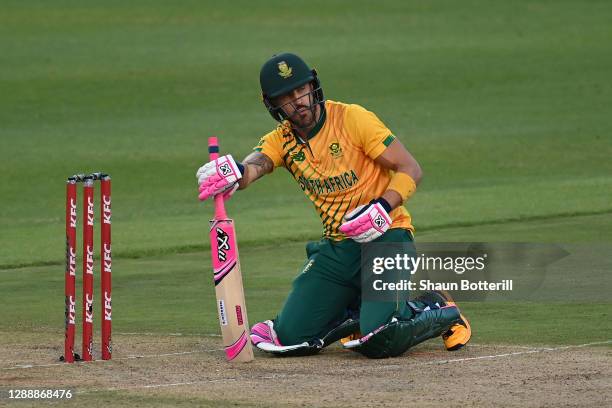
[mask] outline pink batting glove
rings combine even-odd
[[[369,204],[360,206],[349,213],[344,218],[345,222],[338,229],[348,237],[359,243],[363,243],[372,241],[384,234],[389,228],[392,223],[391,219],[384,207],[378,202],[374,201]]]
[[[269,320],[265,320],[267,321],[257,323],[251,328],[251,332],[250,337],[252,344],[256,346],[260,343],[267,343],[272,344],[278,346],[283,346],[278,339],[277,335],[273,326],[273,321]]]
[[[224,194],[224,199],[229,198],[238,187],[237,181],[242,178],[242,174],[238,166],[231,155],[226,155],[207,163],[198,169],[196,176],[198,180],[199,188],[199,194],[198,198],[202,201],[219,194]]]

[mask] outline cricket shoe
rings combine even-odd
[[[442,336],[445,346],[448,351],[454,351],[460,349],[468,343],[471,337],[471,328],[469,323],[463,314],[460,313],[460,322],[455,324],[448,329]],[[445,291],[430,291],[423,294],[416,299],[425,303],[428,304],[432,303],[439,306],[455,306],[459,311],[459,309],[449,293]]]

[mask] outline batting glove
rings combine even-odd
[[[392,223],[392,221],[388,213],[391,211],[391,207],[385,199],[381,198],[372,201],[367,205],[363,205],[358,207],[349,213],[344,218],[344,223],[338,228],[343,234],[357,242],[362,243],[373,241],[385,233],[389,228]]]
[[[203,201],[211,197],[219,194],[223,194],[225,199],[229,198],[235,191],[238,187],[238,182],[242,177],[244,170],[244,166],[234,160],[231,155],[225,155],[207,163],[198,169],[196,176],[199,186],[199,194],[198,198]]]

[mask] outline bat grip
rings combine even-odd
[[[226,211],[225,211],[223,194],[219,194],[214,197],[215,211],[215,219],[227,219]],[[218,137],[209,137],[208,142],[209,157],[210,161],[216,160],[219,156],[219,152]]]

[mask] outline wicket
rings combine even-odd
[[[93,342],[94,256],[94,182],[99,179],[101,194],[100,207],[101,237],[100,255],[101,279],[101,356],[103,360],[110,360],[112,355],[111,328],[112,323],[111,318],[111,266],[112,262],[111,251],[111,179],[109,175],[104,173],[93,173],[89,175],[78,174],[68,177],[66,193],[66,259],[65,282],[65,331],[64,354],[60,360],[70,363],[81,360],[90,362],[93,358]],[[82,325],[82,357],[74,352],[76,309],[76,260],[77,182],[83,182],[83,249],[82,260],[83,276]]]

